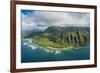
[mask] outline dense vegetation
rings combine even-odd
[[[89,32],[89,28],[87,27],[65,27],[51,26],[53,27],[48,27],[45,31],[41,32],[36,33],[38,34],[33,35],[32,40],[33,43],[36,44],[37,44],[44,47],[51,48],[51,47],[54,48],[58,48],[58,49],[71,47],[75,48],[73,47],[83,47],[88,46],[90,42],[89,41],[89,35],[90,37]]]

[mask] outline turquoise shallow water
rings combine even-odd
[[[69,61],[76,60],[85,60],[90,59],[90,48],[86,48],[74,49],[70,51],[64,51],[60,53],[57,54],[53,53],[46,52],[46,51],[37,47],[33,45],[33,46],[26,40],[22,40],[21,47],[21,61],[22,63],[35,62],[40,62],[55,61],[66,61],[71,60]]]

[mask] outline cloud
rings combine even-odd
[[[29,30],[31,30],[36,27],[36,22],[35,24],[34,19],[31,15],[31,17],[28,15],[26,15],[22,14],[22,31]]]
[[[23,14],[22,12],[22,30],[27,30],[38,29],[36,30],[41,29],[41,30],[45,29],[50,26],[55,26],[70,27],[89,27],[90,23],[90,14],[88,13],[84,13],[80,12],[82,13],[76,12],[77,13],[73,12],[74,13],[70,12],[60,12],[46,11],[32,11],[34,12],[27,14]]]

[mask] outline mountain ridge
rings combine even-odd
[[[78,47],[76,48],[80,47],[84,47],[89,46],[90,42],[89,41],[90,37],[89,39],[90,36],[89,31],[90,30],[89,27],[69,27],[71,28],[67,27],[59,27],[51,26],[53,27],[48,27],[47,29],[39,34],[33,36],[32,41],[34,43],[44,47],[51,48],[49,47],[56,48],[62,48],[75,47],[73,48]]]

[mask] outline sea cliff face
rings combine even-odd
[[[73,27],[72,29],[71,26],[69,30],[69,27],[59,27],[55,26],[57,27],[48,27],[46,30],[39,34],[34,36],[32,40],[32,43],[38,44],[38,45],[53,49],[54,48],[58,48],[58,50],[62,48],[64,48],[68,49],[69,47],[76,48],[89,46],[89,35],[90,37],[89,32],[89,28],[82,27],[84,28],[81,27],[77,28],[79,27],[75,28]]]

